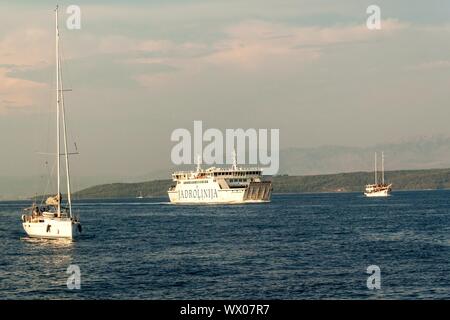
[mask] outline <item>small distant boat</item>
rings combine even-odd
[[[67,137],[63,90],[60,67],[61,63],[59,55],[59,40],[58,17],[58,7],[56,7],[56,69],[57,77],[56,84],[56,101],[57,129],[56,138],[57,144],[56,148],[57,186],[58,191],[56,196],[48,197],[44,204],[39,206],[34,203],[30,208],[24,210],[32,213],[22,215],[22,221],[23,227],[28,236],[34,238],[57,239],[63,238],[68,239],[72,239],[81,234],[82,229],[79,219],[75,217],[72,211],[69,164],[69,155],[67,145]],[[62,207],[61,182],[61,154],[65,159],[66,178],[67,188],[67,206]],[[62,119],[62,130],[64,141],[64,154],[60,152],[61,142],[61,117]]]
[[[375,172],[374,170],[375,178],[375,183],[366,185],[364,194],[368,197],[385,197],[389,196],[392,190],[392,184],[386,184],[385,182],[384,171],[384,154],[382,151],[382,169],[381,171],[382,175],[382,179],[381,183],[379,183],[377,173],[377,153],[375,153]]]
[[[139,199],[143,199],[144,198],[142,194],[142,192],[140,192],[138,196],[135,198]]]

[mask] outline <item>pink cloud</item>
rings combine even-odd
[[[227,38],[215,44],[216,52],[208,58],[208,62],[219,64],[235,64],[241,67],[255,68],[275,59],[288,59],[295,63],[310,62],[319,58],[322,54],[321,48],[325,46],[344,43],[353,43],[373,40],[385,36],[390,35],[396,31],[403,29],[406,25],[395,20],[387,20],[383,22],[382,30],[375,32],[367,29],[364,24],[348,26],[322,27],[295,27],[259,21],[247,21],[231,27],[225,31]]]
[[[3,68],[0,68],[0,113],[12,108],[28,108],[34,105],[35,101],[41,99],[47,93],[46,89],[47,85],[31,81],[13,78],[6,76],[7,69]]]

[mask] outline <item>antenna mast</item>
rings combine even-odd
[[[201,156],[199,153],[197,156],[197,173],[201,171]]]
[[[233,149],[233,164],[232,168],[233,170],[237,170],[237,156],[236,151],[237,150]]]

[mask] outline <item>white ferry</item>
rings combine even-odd
[[[180,171],[172,174],[172,180],[177,183],[169,188],[168,193],[171,202],[177,204],[233,204],[263,202],[270,202],[272,191],[272,181],[263,181],[262,176],[262,169],[243,168],[237,167],[236,157],[231,168],[219,168],[213,167],[203,170],[198,163],[196,171]]]
[[[381,183],[379,183],[377,175],[377,155],[375,152],[375,183],[366,185],[364,194],[368,197],[385,197],[389,196],[392,190],[392,184],[389,184],[385,183],[384,172],[384,153],[382,153],[382,179]]]

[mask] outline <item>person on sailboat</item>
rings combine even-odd
[[[33,217],[39,216],[39,207],[34,204],[33,203],[32,210],[32,218],[35,218]]]

